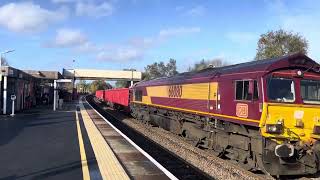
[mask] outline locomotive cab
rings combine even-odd
[[[271,175],[284,174],[292,175],[299,174],[312,174],[319,171],[320,145],[319,141],[320,137],[320,74],[313,67],[307,68],[301,67],[293,69],[293,68],[275,71],[265,76],[263,80],[265,85],[263,89],[265,93],[264,97],[263,110],[260,123],[260,128],[261,134],[264,139],[263,148],[263,162],[266,169]]]

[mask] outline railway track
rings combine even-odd
[[[179,179],[212,179],[210,176],[204,173],[195,167],[178,157],[143,135],[120,121],[116,117],[104,110],[95,103],[92,96],[87,96],[86,99],[89,104],[98,112],[103,116],[118,129],[128,137],[163,166],[175,176]]]
[[[123,132],[143,149],[153,157],[161,164],[178,178],[181,179],[256,179],[273,179],[272,177],[267,175],[255,174],[245,170],[240,167],[216,157],[208,152],[192,146],[191,144],[187,143],[179,137],[175,136],[169,132],[162,129],[150,126],[151,125],[144,124],[119,112],[106,108],[105,104],[95,100],[92,96],[87,96],[87,101],[103,116]]]

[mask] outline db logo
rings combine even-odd
[[[236,106],[236,116],[244,118],[247,118],[248,116],[248,105],[246,104],[238,103]]]
[[[172,85],[171,87],[170,85],[168,91],[169,97],[177,98],[180,98],[182,95],[182,86],[180,85]]]

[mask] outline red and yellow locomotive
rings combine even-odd
[[[187,138],[199,147],[210,149],[215,153],[241,165],[249,170],[262,170],[273,175],[282,175],[313,174],[319,171],[320,145],[319,141],[320,137],[320,65],[305,55],[299,53],[277,58],[257,61],[216,68],[210,68],[197,72],[190,72],[167,78],[163,78],[136,83],[130,90],[131,94],[130,108],[133,117],[156,125]]]

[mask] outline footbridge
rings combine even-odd
[[[54,97],[53,110],[55,111],[57,107],[57,102],[58,96],[57,92],[58,84],[61,83],[73,83],[73,88],[74,86],[75,80],[106,80],[119,81],[117,80],[131,81],[131,85],[132,87],[134,81],[140,81],[141,79],[142,73],[138,71],[134,70],[124,70],[120,71],[114,70],[105,70],[85,69],[63,69],[62,72],[63,79],[60,79],[54,80]]]
[[[120,71],[116,70],[105,70],[85,69],[63,69],[63,75],[65,78],[77,80],[115,80],[115,81],[119,80],[132,81],[130,82],[136,81],[140,81],[141,79],[142,73],[138,71],[132,70],[124,70]]]

